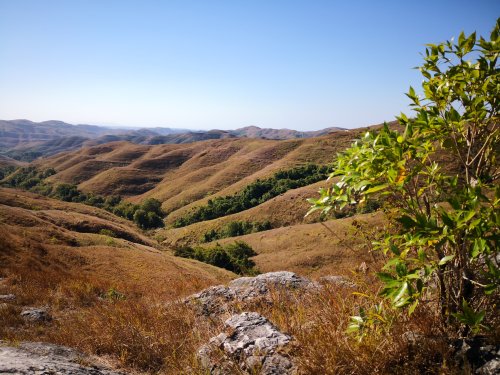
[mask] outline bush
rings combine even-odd
[[[152,198],[148,198],[136,209],[133,215],[133,220],[140,228],[145,229],[159,228],[164,226],[163,219],[162,219],[165,215],[161,208],[161,203],[157,200]]]
[[[77,202],[82,200],[82,193],[78,190],[76,185],[70,184],[58,184],[55,188],[52,194],[53,197],[67,202]]]
[[[174,255],[186,258],[194,259],[243,275],[252,275],[256,274],[255,264],[250,258],[258,254],[249,245],[241,241],[236,241],[235,243],[223,245],[217,244],[215,246],[207,248],[199,247],[193,248],[188,246],[184,246],[174,249]]]
[[[500,18],[488,41],[473,34],[465,36],[462,32],[457,43],[447,42],[436,45],[430,44],[426,51],[424,64],[419,68],[425,79],[422,85],[424,96],[420,98],[410,86],[407,96],[411,99],[416,118],[410,120],[403,113],[398,119],[405,129],[403,133],[391,129],[386,125],[379,133],[369,132],[337,158],[335,175],[341,176],[340,181],[327,190],[322,189],[320,198],[311,200],[313,211],[319,209],[325,212],[354,205],[363,205],[369,197],[378,194],[389,197],[398,225],[393,231],[387,232],[384,240],[374,244],[380,251],[389,256],[389,260],[378,275],[385,286],[382,293],[394,308],[405,308],[411,315],[422,300],[437,302],[444,325],[462,336],[475,334],[484,329],[489,318],[493,323],[500,282],[499,255],[500,190],[499,185],[500,130],[498,121],[500,90],[498,59],[500,52]],[[455,168],[443,162],[443,158],[450,154],[459,165]],[[356,316],[352,328],[365,327],[364,317]]]
[[[210,242],[219,239],[238,236],[273,229],[270,221],[259,222],[237,221],[232,221],[225,225],[222,229],[218,230],[213,229],[205,233],[202,238],[202,242]]]
[[[16,170],[16,167],[12,166],[8,166],[0,168],[0,180],[4,179]]]

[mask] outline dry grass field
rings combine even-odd
[[[228,282],[235,274],[194,261],[174,257],[167,251],[159,250],[158,243],[137,230],[128,222],[101,210],[79,204],[62,202],[13,189],[0,189],[0,294],[14,294],[16,299],[0,306],[0,337],[10,343],[22,341],[44,341],[67,345],[97,356],[100,362],[135,374],[205,374],[196,357],[198,348],[219,332],[229,312],[215,319],[199,316],[178,299],[212,284]],[[419,356],[415,357],[402,334],[409,329],[426,335],[439,334],[441,328],[430,310],[420,309],[411,320],[403,319],[377,338],[359,343],[344,332],[349,318],[359,307],[370,303],[379,285],[369,274],[350,272],[363,258],[363,241],[344,243],[341,239],[354,239],[353,218],[324,223],[338,235],[328,234],[321,223],[297,225],[276,230],[242,237],[260,253],[255,259],[261,270],[287,269],[302,271],[315,277],[326,274],[346,274],[358,282],[360,294],[353,294],[351,289],[332,286],[302,296],[276,291],[271,294],[271,303],[241,304],[233,307],[232,312],[253,310],[262,313],[283,331],[291,334],[296,338],[290,350],[302,374],[334,374],[338,373],[375,374],[399,373],[418,374],[435,366],[435,361],[449,355],[449,347],[437,341],[419,349]],[[54,320],[46,323],[34,323],[23,320],[18,314],[26,307],[47,307]],[[376,214],[356,218],[361,225],[371,226],[378,221]],[[453,374],[453,367],[437,369],[443,374]],[[310,241],[309,249],[296,247]],[[326,259],[330,267],[323,267],[320,259]]]
[[[182,293],[189,293],[201,287],[229,280],[235,276],[227,271],[201,263],[176,257],[167,252],[159,250],[157,242],[141,234],[131,223],[102,210],[80,204],[63,202],[16,190],[1,188],[0,193],[0,252],[2,267],[2,276],[15,275],[18,269],[30,269],[41,277],[46,274],[60,273],[70,279],[75,276],[88,278],[124,291],[131,288],[140,293],[149,292],[151,287],[155,285],[155,293],[162,297],[175,297]],[[180,291],[170,286],[173,281],[177,284],[186,284],[186,290]]]

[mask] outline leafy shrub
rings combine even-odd
[[[65,184],[60,184],[56,186],[52,194],[52,197],[68,202],[78,202],[83,200],[82,193],[78,190],[76,185],[72,184],[68,184],[64,183]]]
[[[258,180],[245,187],[242,191],[232,196],[219,197],[209,200],[207,205],[198,208],[193,212],[178,220],[172,225],[175,227],[181,227],[202,221],[210,220],[243,211],[261,204],[289,190],[312,184],[326,178],[329,171],[329,167],[312,164],[308,164],[287,170],[278,171],[270,178],[262,180]]]
[[[394,308],[405,308],[411,315],[422,300],[433,301],[438,305],[443,324],[462,336],[475,334],[485,327],[488,317],[493,320],[500,282],[499,255],[500,190],[499,185],[500,131],[498,114],[500,110],[500,88],[498,60],[500,52],[500,18],[488,41],[473,34],[466,36],[461,32],[457,45],[450,42],[428,45],[423,65],[419,68],[425,79],[422,85],[424,96],[420,98],[410,86],[407,96],[411,99],[416,118],[409,120],[403,113],[398,119],[405,129],[403,133],[391,129],[386,125],[379,133],[369,132],[337,158],[335,174],[341,176],[340,181],[327,190],[322,189],[320,198],[311,200],[313,210],[331,211],[354,205],[363,205],[368,197],[379,194],[390,198],[398,224],[382,241],[373,244],[390,258],[378,275],[385,286],[382,293]],[[459,165],[455,169],[443,164],[443,155],[451,155]],[[366,321],[361,315],[355,318],[362,327]]]
[[[0,168],[0,180],[4,179],[5,178],[16,170],[16,167],[14,166],[7,166]]]
[[[258,273],[255,269],[255,264],[250,258],[258,254],[246,243],[241,241],[237,241],[233,243],[224,245],[216,244],[215,246],[207,248],[199,247],[193,248],[189,246],[184,246],[174,249],[174,255],[181,257],[194,259],[243,275],[252,275]]]
[[[205,233],[202,238],[202,242],[210,242],[219,239],[238,236],[273,229],[270,221],[259,222],[237,221],[232,221],[225,225],[222,229],[217,231],[213,229]]]
[[[156,228],[165,226],[162,219],[165,215],[161,208],[161,202],[157,200],[152,198],[147,198],[136,210],[133,215],[133,220],[140,228],[145,229],[149,229]]]

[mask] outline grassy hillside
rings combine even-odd
[[[201,246],[209,247],[216,243],[224,244],[242,241],[249,244],[257,254],[253,259],[258,270],[262,272],[268,272],[282,270],[289,270],[301,274],[317,277],[331,274],[348,276],[363,262],[369,265],[373,260],[366,235],[380,232],[384,224],[383,215],[375,213],[371,214],[358,215],[354,217],[327,221],[322,223],[297,224],[231,238],[224,238]],[[159,237],[165,238],[164,243],[169,246],[180,246],[186,244],[195,244],[200,242],[197,231],[201,232],[215,223],[205,222],[182,228],[159,231]]]
[[[292,189],[249,209],[212,220],[198,222],[182,228],[172,228],[173,223],[206,205],[208,201],[241,193],[245,188],[259,180],[263,181],[272,177],[279,171],[290,171],[296,166],[312,163],[319,166],[330,163],[334,154],[341,151],[365,130],[358,129],[351,131],[340,131],[316,138],[282,141],[258,139],[224,139],[176,145],[139,145],[126,142],[113,142],[86,148],[73,152],[60,154],[34,163],[38,168],[54,168],[56,173],[46,179],[52,184],[65,183],[76,184],[81,191],[107,196],[120,195],[137,204],[147,198],[154,198],[161,201],[163,210],[168,214],[165,220],[167,227],[156,231],[152,235],[171,249],[185,245],[193,246],[217,238],[220,243],[235,241],[234,235],[217,235],[236,222],[251,228],[254,226],[272,230],[247,234],[241,238],[248,242],[258,254],[256,258],[257,268],[262,271],[289,269],[309,274],[325,274],[338,268],[340,256],[342,270],[358,266],[358,258],[345,252],[346,247],[331,240],[331,234],[318,220],[317,216],[303,218],[308,208],[307,198],[314,196],[319,188],[326,185],[324,180],[296,189]],[[343,228],[342,221],[332,222],[328,225]],[[353,237],[345,241],[360,244],[359,239]],[[341,234],[351,236],[352,229]],[[281,261],[282,256],[288,259],[286,264]],[[217,236],[206,236],[211,233]]]
[[[377,212],[321,222],[318,216],[303,217],[310,205],[305,200],[326,184],[325,180],[286,191],[254,207],[229,215],[172,229],[174,221],[218,197],[233,196],[257,181],[308,163],[324,165],[364,130],[333,133],[320,138],[283,141],[255,139],[212,140],[184,145],[140,145],[120,141],[99,145],[37,161],[34,165],[42,172],[54,167],[56,174],[47,173],[47,185],[70,182],[86,193],[101,194],[103,199],[120,193],[136,204],[150,198],[159,198],[168,214],[166,228],[142,232],[131,222],[96,207],[56,200],[19,190],[0,188],[0,294],[15,294],[16,298],[0,308],[0,337],[13,341],[44,341],[71,346],[88,353],[109,356],[115,366],[143,373],[205,373],[196,357],[199,347],[220,332],[225,315],[215,319],[201,317],[180,298],[209,286],[226,282],[237,276],[232,272],[187,258],[179,251],[183,244],[195,248],[193,258],[223,267],[220,249],[233,259],[244,250],[249,257],[238,258],[239,269],[229,268],[241,274],[287,270],[318,280],[321,276],[342,275],[358,282],[358,296],[351,289],[333,285],[299,298],[294,294],[271,293],[271,302],[250,304],[243,308],[261,312],[285,332],[292,334],[299,344],[292,351],[303,373],[313,374],[348,368],[350,373],[387,373],[387,369],[407,367],[409,350],[401,333],[424,327],[425,334],[433,334],[440,329],[431,311],[418,311],[410,323],[396,324],[384,338],[386,346],[380,347],[378,340],[360,347],[345,333],[350,316],[368,303],[366,296],[377,296],[379,285],[366,269],[378,269],[380,261],[370,250],[369,240],[380,234],[385,223],[383,214]],[[206,232],[222,232],[235,223],[262,224],[263,231],[203,242]],[[19,317],[25,307],[47,307],[54,320],[40,324],[28,322]],[[447,350],[430,345],[420,350],[445,356]],[[364,353],[383,353],[375,362]]]
[[[85,277],[99,284],[106,284],[121,290],[133,290],[141,294],[153,287],[159,295],[173,296],[195,290],[198,286],[216,283],[230,279],[232,274],[223,270],[197,262],[174,257],[168,252],[159,250],[157,242],[143,235],[128,221],[117,217],[103,210],[81,204],[62,202],[17,190],[0,188],[0,254],[2,266],[0,276],[6,277],[20,273],[36,277],[45,274],[61,273],[61,277],[69,279]],[[174,279],[176,284],[185,284],[188,290],[180,290],[170,284]]]
[[[161,201],[163,209],[169,214],[168,223],[172,222],[216,197],[235,194],[256,180],[269,177],[278,171],[309,163],[323,165],[331,162],[333,155],[347,146],[355,138],[359,136],[361,130],[354,131],[340,131],[316,138],[282,141],[259,139],[223,139],[176,145],[138,145],[126,142],[114,142],[82,149],[78,151],[60,154],[34,163],[41,168],[54,168],[57,173],[48,179],[56,184],[61,182],[76,184],[80,190],[105,195],[121,195],[133,202],[139,202],[146,198],[155,198]]]

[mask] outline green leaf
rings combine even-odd
[[[406,302],[403,298],[406,294],[408,289],[408,284],[407,282],[403,282],[401,286],[396,293],[396,294],[393,299],[393,303],[397,306],[395,307],[401,307],[400,303],[403,301]]]
[[[410,306],[408,310],[408,314],[411,315],[414,311],[418,305],[419,301],[417,300],[413,302]]]
[[[377,185],[365,191],[365,194],[370,194],[386,189],[388,186],[388,184],[380,184],[382,185]]]
[[[453,255],[449,255],[444,257],[439,261],[438,265],[443,265],[447,263],[454,258],[455,258],[455,257],[454,253]]]
[[[387,273],[386,273],[381,272],[376,274],[379,279],[383,282],[391,282],[395,280],[395,279],[391,274]]]
[[[417,224],[412,218],[406,215],[404,215],[400,217],[396,219],[396,220],[402,224],[405,229],[409,229],[415,227]]]

